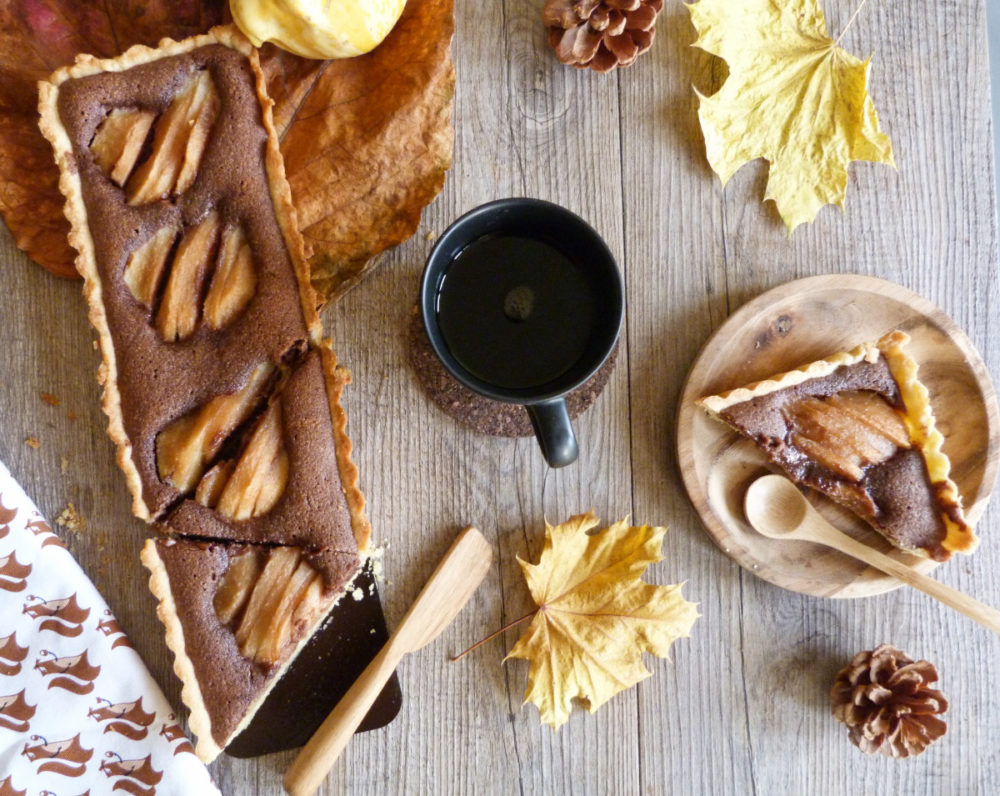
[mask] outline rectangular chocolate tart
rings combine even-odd
[[[278,680],[359,574],[370,534],[340,397],[350,377],[322,337],[315,300],[256,51],[232,28],[216,28],[206,35],[131,49],[115,60],[82,56],[40,86],[41,129],[53,145],[92,324],[97,331],[102,358],[103,405],[138,517],[155,524],[165,538],[148,540],[142,554],[191,719],[199,756],[209,762],[248,724]]]
[[[232,392],[264,361],[277,366],[319,341],[321,333],[303,249],[256,52],[233,30],[224,28],[180,42],[164,41],[156,50],[137,45],[116,59],[100,60],[84,55],[40,85],[40,127],[53,145],[77,260],[103,359],[104,408],[133,499],[134,514],[143,519],[160,519],[182,494],[156,474],[155,436],[171,422],[224,392]],[[156,169],[166,172],[169,179],[154,181]]]

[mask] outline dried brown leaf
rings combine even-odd
[[[181,1],[82,3],[71,0],[15,0],[0,5],[0,210],[18,245],[43,267],[59,276],[75,276],[74,253],[67,241],[69,227],[62,213],[63,199],[58,189],[58,174],[49,145],[38,130],[37,83],[58,67],[71,63],[78,53],[86,52],[101,57],[114,56],[135,43],[154,45],[161,37],[184,38],[222,21],[223,0],[185,0]]]
[[[408,4],[394,31],[375,51],[359,58],[330,62],[304,60],[266,44],[261,53],[287,170],[304,235],[313,250],[314,279],[321,296],[330,300],[360,280],[375,255],[414,233],[422,210],[441,189],[452,151],[451,104],[455,80],[448,47],[454,27],[451,0],[424,0]],[[50,147],[37,129],[37,82],[84,51],[101,57],[114,56],[136,43],[154,45],[163,37],[182,39],[230,19],[223,0],[110,0],[101,4],[80,3],[75,0],[16,0],[0,5],[0,210],[19,246],[47,270],[62,276],[75,276],[74,253],[65,239],[68,231]]]
[[[314,251],[311,261],[314,285],[321,296],[332,300],[354,285],[370,269],[370,258],[408,238],[416,230],[422,209],[440,192],[451,159],[453,134],[450,118],[455,76],[448,49],[454,28],[451,0],[423,0],[409,3],[392,32],[374,51],[358,58],[327,62],[299,109],[281,144],[302,232]]]

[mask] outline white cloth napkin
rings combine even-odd
[[[184,795],[219,794],[203,764],[197,759],[170,706],[91,581],[4,466],[0,462],[0,794],[99,794]]]

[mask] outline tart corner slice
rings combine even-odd
[[[334,551],[314,552],[295,547],[211,542],[180,538],[147,539],[140,560],[150,572],[149,588],[158,600],[157,615],[165,627],[167,646],[175,656],[174,671],[182,682],[182,699],[190,711],[189,725],[197,738],[196,753],[205,763],[210,762],[247,727],[275,685],[344,594],[362,568],[358,556]]]
[[[899,548],[938,560],[946,560],[954,552],[972,552],[979,541],[964,518],[960,493],[950,477],[950,461],[942,449],[943,435],[937,430],[927,388],[919,380],[917,363],[904,349],[910,338],[899,330],[888,333],[876,343],[869,343],[732,390],[698,399],[698,405],[748,438],[793,481],[811,487],[847,507]]]
[[[183,498],[162,520],[161,526],[167,534],[239,542],[281,545],[355,553],[367,550],[371,533],[357,467],[352,457],[353,445],[346,429],[347,417],[340,399],[351,374],[339,364],[329,346],[321,342],[296,362],[275,368],[264,362],[237,392],[221,394],[175,421],[159,434],[155,443],[159,476],[176,487]]]

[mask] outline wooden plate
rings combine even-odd
[[[920,364],[920,377],[929,390],[938,425],[946,440],[944,448],[952,463],[952,476],[961,491],[969,523],[974,525],[983,512],[997,476],[999,431],[997,400],[985,364],[966,336],[946,314],[921,296],[886,280],[854,275],[824,275],[797,280],[772,289],[737,310],[707,342],[691,368],[683,390],[677,418],[679,463],[685,487],[710,536],[728,556],[755,574],[783,588],[815,596],[858,597],[881,593],[899,587],[902,583],[831,549],[805,542],[772,540],[756,533],[745,521],[741,504],[748,484],[770,469],[757,447],[695,405],[695,399],[759,380],[880,337],[893,329],[901,329],[912,337],[908,350]],[[863,522],[818,494],[809,498],[831,522],[858,539],[924,572],[934,567],[936,562],[899,552]]]

